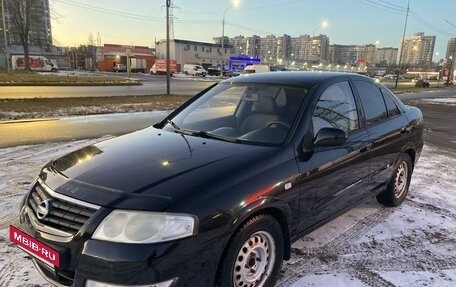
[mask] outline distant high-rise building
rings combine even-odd
[[[263,61],[270,62],[276,62],[278,57],[277,52],[277,38],[273,35],[267,35],[267,36],[260,39],[260,57]]]
[[[456,37],[455,37],[448,39],[448,42],[445,59],[449,59],[451,56],[453,60],[456,56]]]
[[[325,35],[319,35],[311,38],[311,51],[310,58],[309,60],[313,63],[325,63],[329,61],[329,39],[330,38]]]
[[[246,40],[246,46],[245,51],[247,56],[248,55],[254,57],[259,57],[260,53],[260,46],[261,40],[260,36],[254,35],[251,37],[247,37]]]
[[[292,53],[291,52],[291,37],[288,35],[284,34],[283,36],[277,37],[277,53],[279,62],[285,59],[289,59]]]
[[[384,48],[380,48],[376,49],[374,56],[374,64],[383,65],[393,65],[397,64],[398,48],[386,47]]]
[[[291,38],[291,44],[293,57],[291,58],[306,61],[310,61],[311,59],[311,51],[312,45],[311,36],[306,34],[307,35],[302,35],[298,37],[295,37]]]
[[[49,4],[49,0],[36,0],[30,18],[29,46],[52,46],[52,37],[51,22]],[[22,1],[14,0],[4,0],[5,12],[5,22],[8,33],[7,38],[8,45],[21,45],[22,43],[19,36],[16,32],[13,19],[14,17],[10,12],[14,5],[21,5]],[[0,42],[4,44],[3,33],[0,36]],[[4,25],[0,22],[0,26]]]
[[[426,36],[421,31],[420,33],[416,33],[412,36],[406,37],[401,44],[402,49],[398,55],[398,63],[400,58],[402,54],[402,64],[417,65],[427,65],[431,64],[433,56],[434,49],[436,37],[434,36]]]
[[[258,57],[260,54],[260,42],[261,38],[255,34],[251,37],[245,37],[241,35],[232,38],[226,37],[226,41],[225,44],[232,46],[235,54],[249,56],[254,57]],[[220,37],[213,38],[215,43],[220,43]]]
[[[338,64],[345,65],[345,64],[352,65],[356,65],[359,63],[363,63],[369,66],[373,64],[374,60],[375,49],[375,45],[371,44],[366,45],[330,45],[329,52],[329,59],[330,63],[334,64]]]

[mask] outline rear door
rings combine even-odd
[[[361,101],[368,131],[371,139],[370,164],[370,169],[369,171],[371,179],[369,189],[374,192],[384,186],[389,180],[392,174],[398,156],[403,146],[405,145],[407,128],[407,120],[394,102],[388,90],[366,81],[354,81],[354,85]]]
[[[314,149],[309,158],[299,159],[301,195],[300,199],[301,223],[300,232],[319,222],[352,205],[365,195],[363,188],[368,178],[368,150],[369,136],[367,130],[361,127],[358,109],[351,87],[347,80],[332,85],[325,89],[319,98],[312,115],[309,134],[314,138],[320,129],[324,127],[331,127],[344,130],[349,138],[345,145],[333,147],[318,147]]]

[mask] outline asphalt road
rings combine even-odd
[[[162,77],[156,77],[155,80],[151,79],[147,81],[143,80],[143,85],[133,86],[38,86],[3,86],[0,90],[0,99],[26,99],[43,97],[44,98],[59,98],[82,97],[124,96],[130,95],[136,96],[162,94],[166,94],[166,80]],[[215,83],[219,79],[172,79],[170,86],[170,90],[172,94],[179,95],[194,95]],[[141,78],[147,79],[144,74]],[[153,78],[155,76],[147,76]]]
[[[86,116],[67,118],[45,119],[41,120],[19,121],[0,122],[0,148],[31,144],[36,144],[50,142],[66,141],[101,137],[107,135],[120,135],[150,126],[164,118],[170,111],[162,111],[160,112],[151,112]],[[406,103],[418,106],[422,109],[424,115],[426,132],[425,133],[425,141],[445,149],[452,149],[456,150],[456,130],[454,126],[456,111],[456,105],[445,105],[429,104],[422,101],[423,99],[442,98],[456,98],[456,89],[450,89],[441,91],[432,91],[417,93],[402,94],[398,96]]]
[[[162,120],[170,111],[157,111],[155,112],[148,112],[121,114],[98,115],[67,118],[45,119],[37,120],[0,122],[0,148],[10,147],[24,145],[40,144],[49,142],[70,141],[74,140],[96,138],[108,135],[119,135],[135,131],[152,125]]]

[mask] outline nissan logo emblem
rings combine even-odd
[[[42,201],[38,206],[36,212],[37,218],[40,220],[44,219],[50,212],[52,205],[52,203],[50,199],[49,199]]]

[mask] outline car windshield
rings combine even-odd
[[[163,129],[191,135],[214,138],[233,142],[250,143],[264,145],[278,145],[284,143],[297,116],[299,108],[308,92],[308,88],[285,86],[281,85],[241,83],[220,83],[172,118],[169,119]]]

